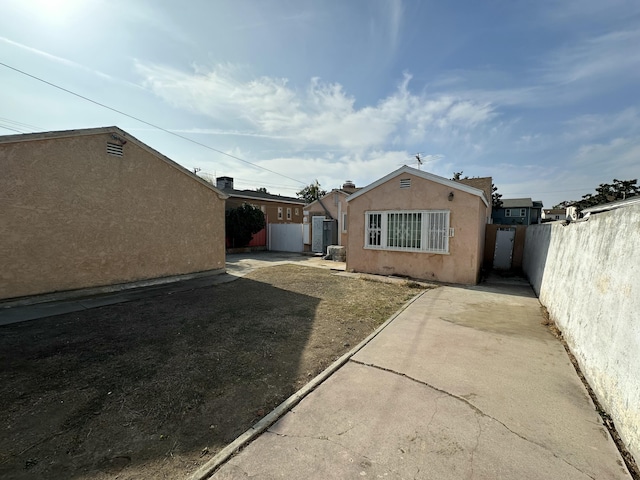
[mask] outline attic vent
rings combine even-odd
[[[121,157],[123,156],[123,145],[108,142],[107,145],[107,154],[108,154]]]
[[[400,188],[402,189],[411,187],[411,179],[409,178],[405,179],[400,179]]]

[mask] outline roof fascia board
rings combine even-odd
[[[275,199],[254,196],[231,193],[227,193],[228,198],[240,198],[253,200],[260,201],[274,202],[279,203],[284,203],[296,205],[304,205],[304,201],[296,202],[297,201],[287,200]]]
[[[409,174],[458,190],[474,195],[479,196],[487,208],[489,204],[482,190],[463,184],[432,174],[406,166],[403,166],[356,192],[348,196],[346,200],[349,202],[363,194],[373,189],[402,174]]]

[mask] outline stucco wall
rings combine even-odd
[[[523,267],[541,301],[559,327],[586,377],[607,412],[612,416],[621,437],[636,460],[640,460],[640,204],[594,215],[586,222],[572,223],[566,226],[559,223],[529,226],[527,231]]]
[[[0,256],[3,260],[0,272],[0,299],[124,282],[224,268],[224,201],[211,189],[130,140],[125,144],[123,157],[108,155],[105,149],[110,133],[0,144],[0,161],[3,171],[0,179]]]
[[[484,227],[487,213],[486,206],[479,197],[456,189],[453,201],[448,201],[448,195],[453,189],[410,174],[402,174],[402,178],[411,178],[411,189],[399,189],[399,176],[348,202],[349,228],[347,244],[347,270],[388,275],[403,275],[415,278],[465,284],[477,284],[482,258],[482,251],[484,243]],[[455,229],[454,237],[449,239],[449,254],[387,251],[364,248],[366,211],[403,210],[450,210],[450,227]]]
[[[337,192],[330,192],[321,199],[323,204],[334,219],[338,221],[338,244],[346,247],[348,231],[344,231],[343,222],[343,214],[348,212],[348,206],[346,201],[347,195]],[[327,216],[325,209],[316,201],[304,207],[304,211],[309,212],[307,216],[310,230],[310,241],[313,237],[313,231],[312,220],[313,216]],[[347,224],[350,222],[347,217]]]

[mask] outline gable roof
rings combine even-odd
[[[220,199],[226,199],[227,195],[213,185],[177,163],[128,133],[116,126],[80,129],[31,133],[0,136],[0,144],[5,144],[44,140],[96,135],[110,133],[136,145],[182,173],[185,174],[204,186],[215,192]]]
[[[489,207],[489,203],[482,189],[476,188],[423,171],[405,165],[385,176],[347,197],[348,202],[368,192],[394,178],[403,174],[410,174],[432,182],[440,184],[456,190],[462,191],[480,197],[486,206]]]
[[[354,192],[348,192],[341,189],[334,189],[332,190],[321,197],[320,200],[323,200],[333,194],[338,193],[344,195],[346,198]],[[318,203],[319,203],[318,199],[317,199],[307,204],[306,204],[304,208],[308,209]],[[356,191],[361,190],[361,188],[357,188]]]
[[[254,190],[239,190],[226,188],[221,191],[230,197],[237,198],[243,198],[259,200],[279,202],[282,203],[291,203],[303,205],[305,204],[304,200],[299,198],[282,196],[261,192]]]
[[[534,206],[531,198],[517,198],[515,199],[502,199],[502,204],[501,208],[530,208]]]

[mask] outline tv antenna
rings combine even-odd
[[[429,162],[435,161],[440,159],[444,157],[444,155],[438,154],[430,154],[426,155],[422,152],[418,152],[412,155],[415,159],[417,167],[420,171],[423,164]]]

